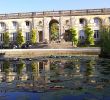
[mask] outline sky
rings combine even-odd
[[[43,11],[64,10],[73,10],[86,9],[105,8],[110,8],[110,0],[1,0],[0,3],[0,14],[9,13],[27,12],[36,12]]]

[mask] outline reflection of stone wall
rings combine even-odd
[[[71,84],[75,83],[75,86],[79,86],[78,87],[82,85],[81,83],[83,82],[85,84],[91,83],[92,84],[96,83],[97,79],[96,76],[98,71],[101,75],[101,72],[99,70],[95,69],[95,65],[94,64],[96,63],[96,59],[90,58],[92,57],[85,58],[81,60],[81,59],[76,57],[72,59],[51,59],[40,61],[34,60],[35,65],[37,69],[36,72],[34,70],[33,74],[31,70],[29,71],[25,70],[23,70],[27,68],[27,66],[21,70],[25,72],[22,72],[22,74],[18,74],[18,73],[13,71],[14,66],[15,67],[13,62],[10,62],[11,67],[12,69],[8,72],[10,73],[0,72],[0,80],[2,82],[11,82],[16,81],[20,82],[25,81],[32,82],[30,83],[37,82],[34,84],[37,84],[42,85],[42,84],[46,85],[48,83],[54,83],[61,82],[65,80],[69,80],[73,79]],[[25,63],[28,64],[34,61],[27,61],[26,59]],[[0,63],[0,70],[1,72],[2,66],[2,60]],[[75,82],[73,80],[76,79]],[[102,81],[104,81],[103,79]],[[18,62],[19,64],[19,61]],[[102,69],[103,71],[103,68]]]

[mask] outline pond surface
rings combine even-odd
[[[0,62],[0,100],[110,100],[110,59],[100,59],[96,57],[58,57],[60,58],[55,58],[31,59],[14,59],[16,58],[10,59],[5,59],[1,61]]]

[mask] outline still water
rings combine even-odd
[[[100,59],[96,57],[60,57],[56,58],[52,58],[32,59],[14,59],[16,58],[8,59],[8,58],[4,60],[0,61],[0,100],[110,100],[110,59]]]

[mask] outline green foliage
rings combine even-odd
[[[50,28],[51,36],[51,40],[55,40],[58,39],[59,29],[58,24],[57,23],[53,23]]]
[[[5,32],[4,35],[4,40],[3,38],[4,45],[7,45],[5,46],[9,45],[9,32]]]
[[[30,42],[33,44],[35,44],[37,40],[37,36],[36,31],[35,29],[32,29],[30,36]]]
[[[78,42],[77,33],[75,29],[76,28],[70,28],[70,31],[72,35],[72,46],[74,43],[74,46],[77,46]]]
[[[32,61],[31,64],[32,72],[37,72],[38,71],[37,67],[38,69],[38,64],[36,62]]]
[[[86,76],[88,76],[92,75],[93,71],[93,64],[95,63],[94,60],[90,59],[92,60],[88,60],[88,62],[86,64],[86,71],[85,72]]]
[[[101,44],[102,52],[105,53],[110,54],[110,26],[102,26],[100,31],[101,35]]]
[[[91,28],[87,25],[84,27],[84,31],[86,35],[86,41],[85,41],[87,45],[94,45],[94,36],[93,38],[94,34],[94,33]]]
[[[25,63],[20,59],[19,64],[17,66],[17,73],[20,74],[21,74],[24,67],[25,67]]]
[[[3,64],[3,71],[7,73],[9,72],[9,70],[10,62],[8,61],[4,61]]]
[[[19,46],[20,48],[24,42],[24,38],[22,34],[22,30],[18,30],[18,35],[17,33],[16,41]]]

